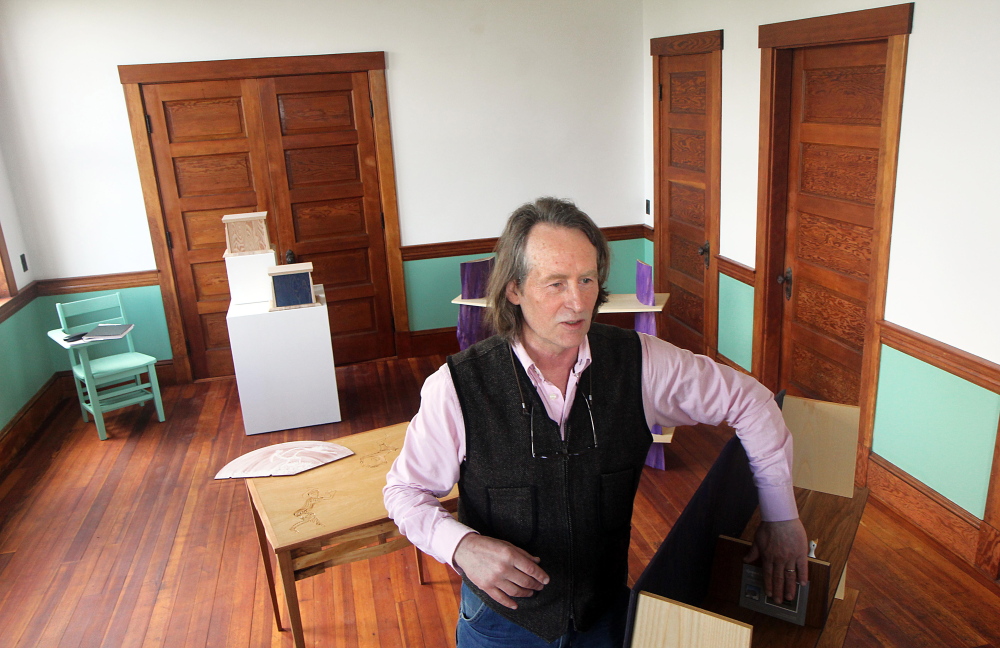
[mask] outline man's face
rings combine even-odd
[[[582,231],[538,223],[533,227],[528,236],[526,250],[529,272],[520,288],[512,282],[507,286],[506,295],[510,302],[520,306],[524,320],[522,342],[528,350],[557,355],[578,348],[589,330],[594,307],[599,293],[597,250]]]

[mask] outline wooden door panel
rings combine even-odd
[[[877,193],[881,115],[883,101],[886,47],[884,42],[796,49],[793,60],[785,266],[792,269],[791,297],[784,308],[780,384],[794,394],[843,403],[858,404],[872,262],[874,211]]]
[[[366,233],[363,198],[356,196],[296,203],[292,208],[295,240],[305,243],[335,239],[346,236],[358,236]]]
[[[706,224],[706,197],[704,187],[687,185],[680,182],[667,182],[670,209],[669,218],[673,221],[690,225],[704,231]]]
[[[150,135],[166,228],[169,233],[178,297],[195,379],[233,374],[225,320],[230,298],[223,254],[226,248],[222,215],[269,210],[269,189],[266,158],[261,139],[256,81],[237,80],[144,85],[143,98],[152,129]]]
[[[339,364],[392,355],[395,351],[376,168],[374,140],[366,75],[365,73],[284,77],[261,80],[261,100],[264,128],[268,138],[269,165],[275,196],[279,251],[291,250],[299,261],[314,263],[313,280],[324,285],[328,302],[335,358]]]
[[[799,228],[796,243],[796,254],[802,262],[817,265],[824,265],[830,270],[837,273],[866,281],[869,275],[872,256],[872,233],[871,226],[866,227],[853,223],[803,212],[798,215]]]
[[[799,193],[797,197],[799,212],[811,214],[827,214],[830,218],[839,222],[854,224],[870,230],[874,225],[873,211],[870,206],[839,200]]]

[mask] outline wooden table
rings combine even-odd
[[[383,504],[382,491],[389,467],[402,449],[407,422],[333,440],[352,450],[354,455],[293,476],[253,478],[246,480],[253,515],[277,626],[282,631],[272,557],[277,562],[277,578],[284,593],[294,644],[298,648],[304,648],[304,638],[295,582],[321,572],[326,568],[382,555],[411,545],[388,517]],[[441,502],[450,510],[457,508],[457,489],[453,489]],[[418,553],[418,576],[423,580]]]

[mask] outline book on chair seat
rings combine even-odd
[[[129,333],[133,328],[134,324],[123,324],[119,325],[111,324],[100,324],[83,336],[82,340],[103,340],[120,339]]]

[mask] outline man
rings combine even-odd
[[[649,427],[728,422],[736,429],[750,458],[764,519],[748,560],[762,556],[768,594],[792,599],[797,583],[807,581],[806,536],[797,514],[790,480],[791,440],[770,392],[749,377],[651,337],[591,322],[604,300],[610,253],[602,233],[587,215],[568,202],[544,198],[515,210],[498,242],[488,293],[489,318],[497,335],[454,356],[424,383],[420,410],[410,424],[403,450],[388,475],[384,496],[389,515],[414,545],[455,569],[463,578],[461,610],[457,631],[458,646],[621,646],[624,629],[629,531],[634,497],[651,438]],[[452,519],[435,501],[458,483],[460,490],[459,520]]]

